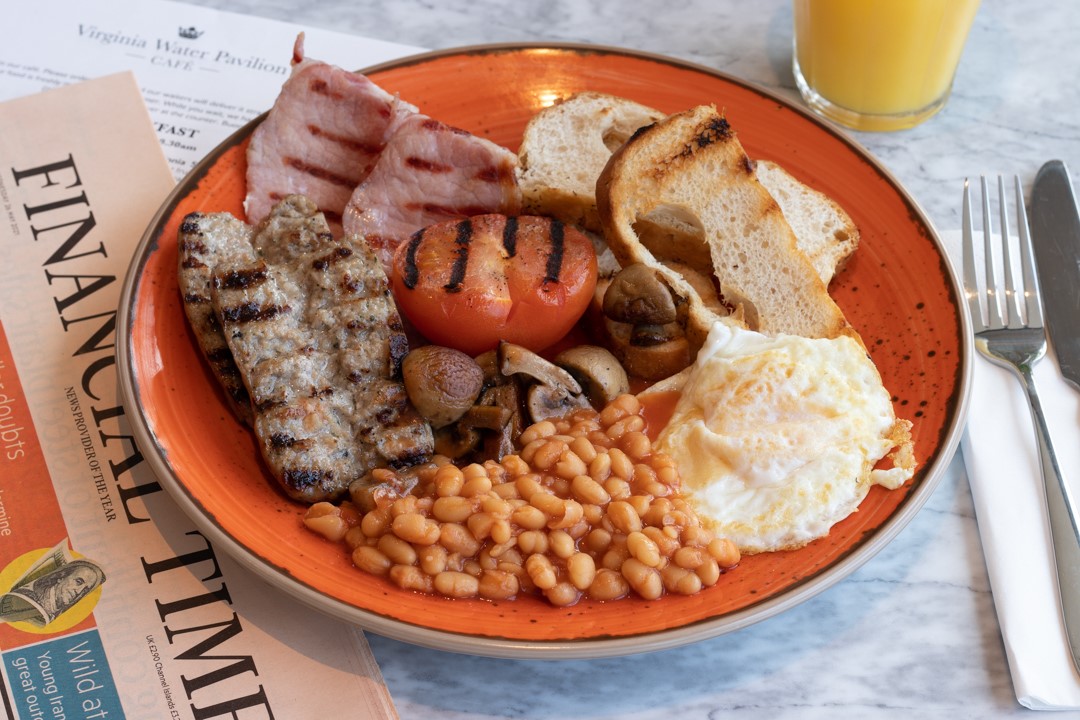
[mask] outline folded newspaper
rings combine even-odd
[[[3,700],[8,718],[391,718],[397,715],[361,632],[267,588],[263,581],[215,550],[158,484],[134,442],[118,393],[115,362],[116,316],[122,278],[142,233],[175,182],[133,74],[120,73],[0,103],[0,650]]]

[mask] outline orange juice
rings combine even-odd
[[[980,0],[794,0],[796,81],[809,104],[827,116],[857,129],[887,130],[913,126],[938,111],[947,99],[963,48]]]

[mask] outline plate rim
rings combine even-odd
[[[265,582],[317,611],[386,637],[433,649],[507,659],[597,659],[666,650],[739,630],[785,612],[836,585],[878,554],[915,517],[939,485],[958,448],[967,416],[972,380],[974,347],[970,315],[962,298],[962,285],[932,220],[896,177],[848,133],[770,89],[695,62],[650,52],[621,47],[570,42],[503,42],[460,46],[422,52],[378,63],[355,71],[366,75],[461,55],[542,50],[570,51],[588,55],[616,55],[651,61],[709,75],[756,93],[793,111],[838,139],[883,177],[929,231],[955,298],[961,336],[956,408],[939,441],[938,452],[922,481],[870,538],[821,571],[776,595],[726,615],[639,635],[539,641],[466,634],[418,625],[342,602],[316,590],[263,559],[226,532],[188,491],[166,460],[165,451],[152,430],[139,393],[132,353],[133,328],[137,311],[134,305],[146,263],[158,246],[160,224],[223,154],[248,135],[269,111],[256,116],[225,138],[178,182],[151,219],[134,252],[121,289],[117,320],[123,334],[116,346],[119,391],[137,443],[160,483],[196,527],[234,560]]]

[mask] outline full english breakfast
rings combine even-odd
[[[860,337],[828,293],[828,284],[859,245],[858,230],[843,209],[772,162],[750,160],[725,116],[707,104],[670,115],[602,92],[579,93],[535,114],[516,153],[427,116],[363,76],[304,57],[301,37],[295,46],[293,72],[248,145],[246,217],[193,212],[180,224],[178,282],[194,336],[239,420],[251,425],[267,468],[287,497],[308,505],[302,521],[311,530],[346,547],[355,566],[407,589],[455,598],[509,599],[530,592],[559,607],[590,599],[692,594],[713,585],[746,554],[796,549],[820,537],[858,507],[872,483],[895,489],[914,476],[910,421],[899,418]]]

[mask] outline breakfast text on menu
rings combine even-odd
[[[125,274],[144,230],[180,175],[240,125],[271,105],[284,78],[298,27],[172,3],[62,2],[5,9],[8,41],[0,48],[0,375],[0,698],[8,718],[397,717],[362,631],[308,609],[283,593],[267,592],[264,583],[208,542],[160,484],[134,440],[118,388],[116,369],[117,309]],[[357,67],[412,52],[409,48],[305,29],[308,45]]]

